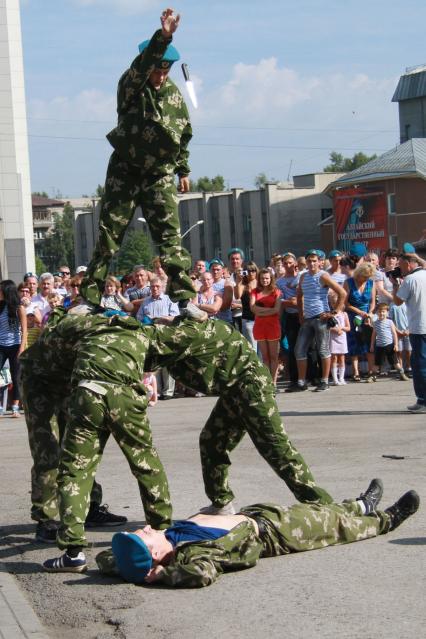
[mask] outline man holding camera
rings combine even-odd
[[[393,295],[394,303],[399,306],[405,301],[407,310],[410,343],[412,348],[411,357],[411,363],[414,389],[417,399],[415,404],[408,406],[409,411],[415,413],[426,413],[426,268],[426,262],[415,253],[403,253],[399,259],[399,266],[403,280],[401,284],[398,278],[393,277]]]
[[[316,390],[320,392],[329,389],[328,381],[330,373],[331,358],[330,351],[330,329],[336,322],[334,315],[343,309],[346,297],[346,291],[334,281],[326,271],[320,269],[320,262],[321,252],[316,249],[312,249],[305,254],[307,268],[307,272],[302,273],[297,290],[297,301],[299,313],[300,328],[295,348],[295,354],[297,362],[298,374],[297,390],[302,391],[307,390],[306,378],[307,366],[307,354],[311,340],[315,337],[322,366],[322,375],[320,383]],[[331,313],[328,300],[328,289],[334,290],[338,297],[336,308]]]

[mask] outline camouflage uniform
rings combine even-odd
[[[166,475],[152,443],[150,428],[146,415],[147,398],[142,383],[144,356],[149,341],[142,331],[134,332],[140,325],[129,317],[129,326],[125,318],[107,319],[101,316],[84,317],[71,315],[61,319],[61,312],[56,310],[52,321],[41,336],[40,345],[54,369],[64,362],[67,371],[72,361],[71,389],[69,419],[63,441],[57,480],[60,499],[61,528],[58,535],[59,548],[85,544],[84,525],[89,506],[89,494],[102,453],[111,432],[123,451],[138,482],[147,521],[157,528],[165,527],[171,523],[171,506]]]
[[[192,136],[188,111],[182,96],[175,84],[168,78],[159,90],[155,90],[148,81],[149,76],[162,56],[170,41],[163,38],[162,31],[158,30],[143,53],[138,56],[119,81],[117,98],[118,126],[108,134],[107,138],[115,150],[110,159],[101,206],[98,241],[81,289],[81,295],[94,304],[98,305],[111,258],[120,246],[127,227],[137,206],[141,206],[149,227],[153,241],[158,244],[163,265],[169,276],[169,294],[173,301],[193,298],[195,294],[191,279],[186,273],[191,267],[191,258],[188,252],[181,247],[177,192],[175,184],[175,173],[182,177],[189,175],[187,146]]]
[[[219,394],[219,399],[200,435],[200,450],[205,490],[207,495],[215,506],[222,506],[232,500],[234,495],[228,484],[228,473],[231,462],[229,455],[247,432],[259,452],[300,502],[332,503],[332,498],[325,490],[317,486],[311,473],[303,458],[290,441],[283,426],[274,395],[274,388],[270,374],[244,337],[227,323],[219,320],[211,320],[201,323],[183,319],[177,327],[158,326],[156,338],[152,339],[146,365],[147,371],[166,366],[176,380],[194,390],[207,394]]]
[[[70,380],[74,356],[73,351],[64,350],[54,353],[36,343],[24,352],[20,358],[21,394],[24,409],[33,464],[31,471],[31,518],[38,522],[44,522],[58,518],[58,498],[57,477],[61,444],[64,435],[70,395]],[[100,505],[102,500],[102,486],[95,481],[89,498],[92,503]]]
[[[227,534],[213,541],[195,542],[180,542],[176,547],[172,562],[163,569],[161,582],[173,587],[201,587],[210,585],[224,572],[254,567],[260,558],[284,555],[291,553],[323,548],[327,546],[349,543],[374,537],[389,531],[390,519],[386,512],[378,511],[368,516],[362,515],[359,502],[351,501],[339,505],[299,504],[286,508],[270,503],[253,504],[242,509],[241,513],[253,518],[260,524],[259,536],[250,521],[240,523]],[[113,555],[110,549],[97,555],[96,560],[101,571],[107,574],[118,575]]]

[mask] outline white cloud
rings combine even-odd
[[[85,6],[98,6],[104,9],[111,8],[119,12],[129,14],[135,14],[144,13],[160,5],[160,0],[74,0],[77,4]]]
[[[56,96],[51,101],[41,100],[30,100],[28,110],[30,119],[43,121],[49,119],[53,122],[60,121],[76,122],[80,124],[90,121],[105,125],[108,122],[114,123],[115,119],[116,99],[114,95],[108,95],[96,89],[85,90],[73,97],[65,96]]]
[[[234,66],[230,79],[223,86],[211,91],[206,90],[201,84],[199,93],[200,111],[194,118],[199,122],[223,122],[270,127],[271,126],[313,128],[326,128],[332,125],[336,128],[368,128],[388,128],[393,119],[394,106],[390,102],[396,83],[396,78],[378,79],[370,78],[366,74],[346,75],[340,73],[325,75],[305,75],[287,67],[279,67],[275,58],[263,59],[256,65],[248,65],[241,63]]]

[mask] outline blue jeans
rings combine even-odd
[[[426,334],[410,334],[409,338],[412,347],[411,358],[411,365],[412,369],[414,390],[417,397],[417,402],[420,404],[426,405]]]

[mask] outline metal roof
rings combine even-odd
[[[393,102],[398,102],[415,98],[426,97],[426,71],[424,69],[418,72],[410,72],[405,74],[400,77],[398,84],[392,99]]]
[[[346,174],[329,185],[326,190],[327,191],[337,187],[392,178],[419,177],[426,180],[426,138],[414,138],[402,144],[374,159],[362,166]]]

